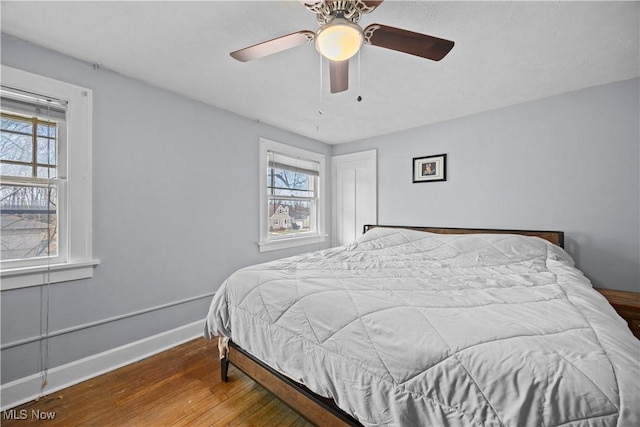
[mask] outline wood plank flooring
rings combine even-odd
[[[33,425],[52,427],[57,426],[283,426],[310,426],[311,424],[281,401],[234,367],[230,366],[228,383],[220,381],[220,367],[216,342],[200,338],[151,357],[71,387],[3,413],[0,423],[3,427],[25,427]]]

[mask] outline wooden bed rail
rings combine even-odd
[[[251,355],[230,340],[227,354],[221,361],[221,377],[224,382],[228,381],[228,368],[229,362],[272,393],[286,404],[317,426],[329,427],[338,426],[362,426],[357,421],[338,407],[333,400],[320,396],[316,394],[304,386],[283,375]]]

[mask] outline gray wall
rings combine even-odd
[[[378,155],[378,224],[425,225],[460,227],[563,230],[566,234],[566,248],[595,286],[615,289],[640,291],[640,190],[639,79],[633,79],[578,91],[393,134],[336,146],[333,151],[334,155],[376,148]],[[447,153],[447,182],[411,183],[412,158]]]
[[[91,65],[7,36],[2,36],[2,64],[47,76],[92,89],[94,97],[93,148],[93,194],[94,256],[102,260],[93,279],[50,285],[50,330],[54,332],[213,292],[231,272],[241,267],[327,246],[316,245],[259,254],[257,243],[259,234],[258,201],[258,158],[259,136],[330,155],[330,146],[240,117],[233,114],[136,81],[106,70],[94,70]],[[211,298],[207,298],[60,336],[50,340],[50,367],[57,366],[202,319],[205,315]],[[40,335],[41,288],[37,287],[1,292],[2,343],[6,344]],[[38,372],[39,342],[2,350],[2,383]]]

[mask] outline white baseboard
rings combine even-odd
[[[202,320],[119,347],[66,364],[49,370],[47,377],[48,385],[42,390],[42,373],[32,375],[4,384],[0,388],[1,404],[0,411],[6,410],[35,399],[39,396],[47,395],[143,359],[204,335],[204,320]]]

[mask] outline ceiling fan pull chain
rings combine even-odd
[[[358,64],[357,69],[357,87],[358,85],[357,91],[358,95],[357,97],[357,101],[360,102],[362,101],[361,90],[361,61],[360,50],[358,51],[357,64]]]
[[[323,65],[322,56],[321,54],[319,55],[320,61],[320,94],[319,107],[318,114],[321,115],[323,114]]]

